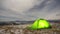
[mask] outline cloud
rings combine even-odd
[[[26,19],[26,16],[25,15],[27,15],[25,13],[26,11],[33,7],[33,6],[36,5],[36,3],[38,3],[37,0],[0,0],[1,2],[0,2],[0,16],[5,16],[5,17],[0,18],[1,19],[3,18],[4,21],[6,19],[6,17],[8,17],[8,19],[10,20],[10,19],[13,19],[13,17],[16,18],[17,21],[17,17],[18,19],[23,20]],[[28,19],[28,16],[27,16]],[[11,18],[9,19],[9,18]],[[4,18],[5,18],[5,19]]]
[[[60,16],[56,16],[56,15],[60,14],[60,3],[59,5],[60,1],[56,0],[44,0],[44,1],[39,4],[40,5],[35,5],[34,8],[33,8],[29,10],[31,12],[27,12],[26,11],[27,15],[31,16],[35,16],[35,17],[39,18],[52,19],[60,19],[59,17],[60,17]]]
[[[60,1],[58,0],[0,0],[0,20],[4,21],[4,20],[8,21],[6,20],[28,20],[26,21],[30,20],[34,20],[38,18],[52,19],[60,19],[59,17],[60,17],[59,15],[58,17],[59,13],[60,15],[60,3],[59,5]],[[56,15],[57,15],[57,16],[56,16]]]
[[[2,4],[4,9],[8,10],[9,9],[19,13],[22,12],[23,12],[31,8],[36,4],[34,3],[38,0],[3,0]]]

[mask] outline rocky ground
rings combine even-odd
[[[34,30],[28,30],[26,27],[30,26],[30,24],[20,25],[10,25],[0,26],[0,34],[60,34],[60,23],[51,23],[52,28],[51,29],[47,29],[37,30],[32,31]]]

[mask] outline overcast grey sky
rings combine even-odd
[[[24,20],[26,21],[33,20],[34,20],[38,18],[51,19],[60,19],[60,0],[0,0],[0,21],[5,21],[18,20],[22,20],[20,21]]]

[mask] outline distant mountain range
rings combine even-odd
[[[26,24],[30,24],[34,22],[36,20],[32,21],[2,21],[1,20],[0,25],[15,25]],[[51,23],[60,23],[60,20],[47,20]]]

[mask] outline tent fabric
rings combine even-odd
[[[34,30],[39,29],[43,29],[51,27],[50,23],[46,20],[44,19],[37,19],[32,25],[30,28]]]

